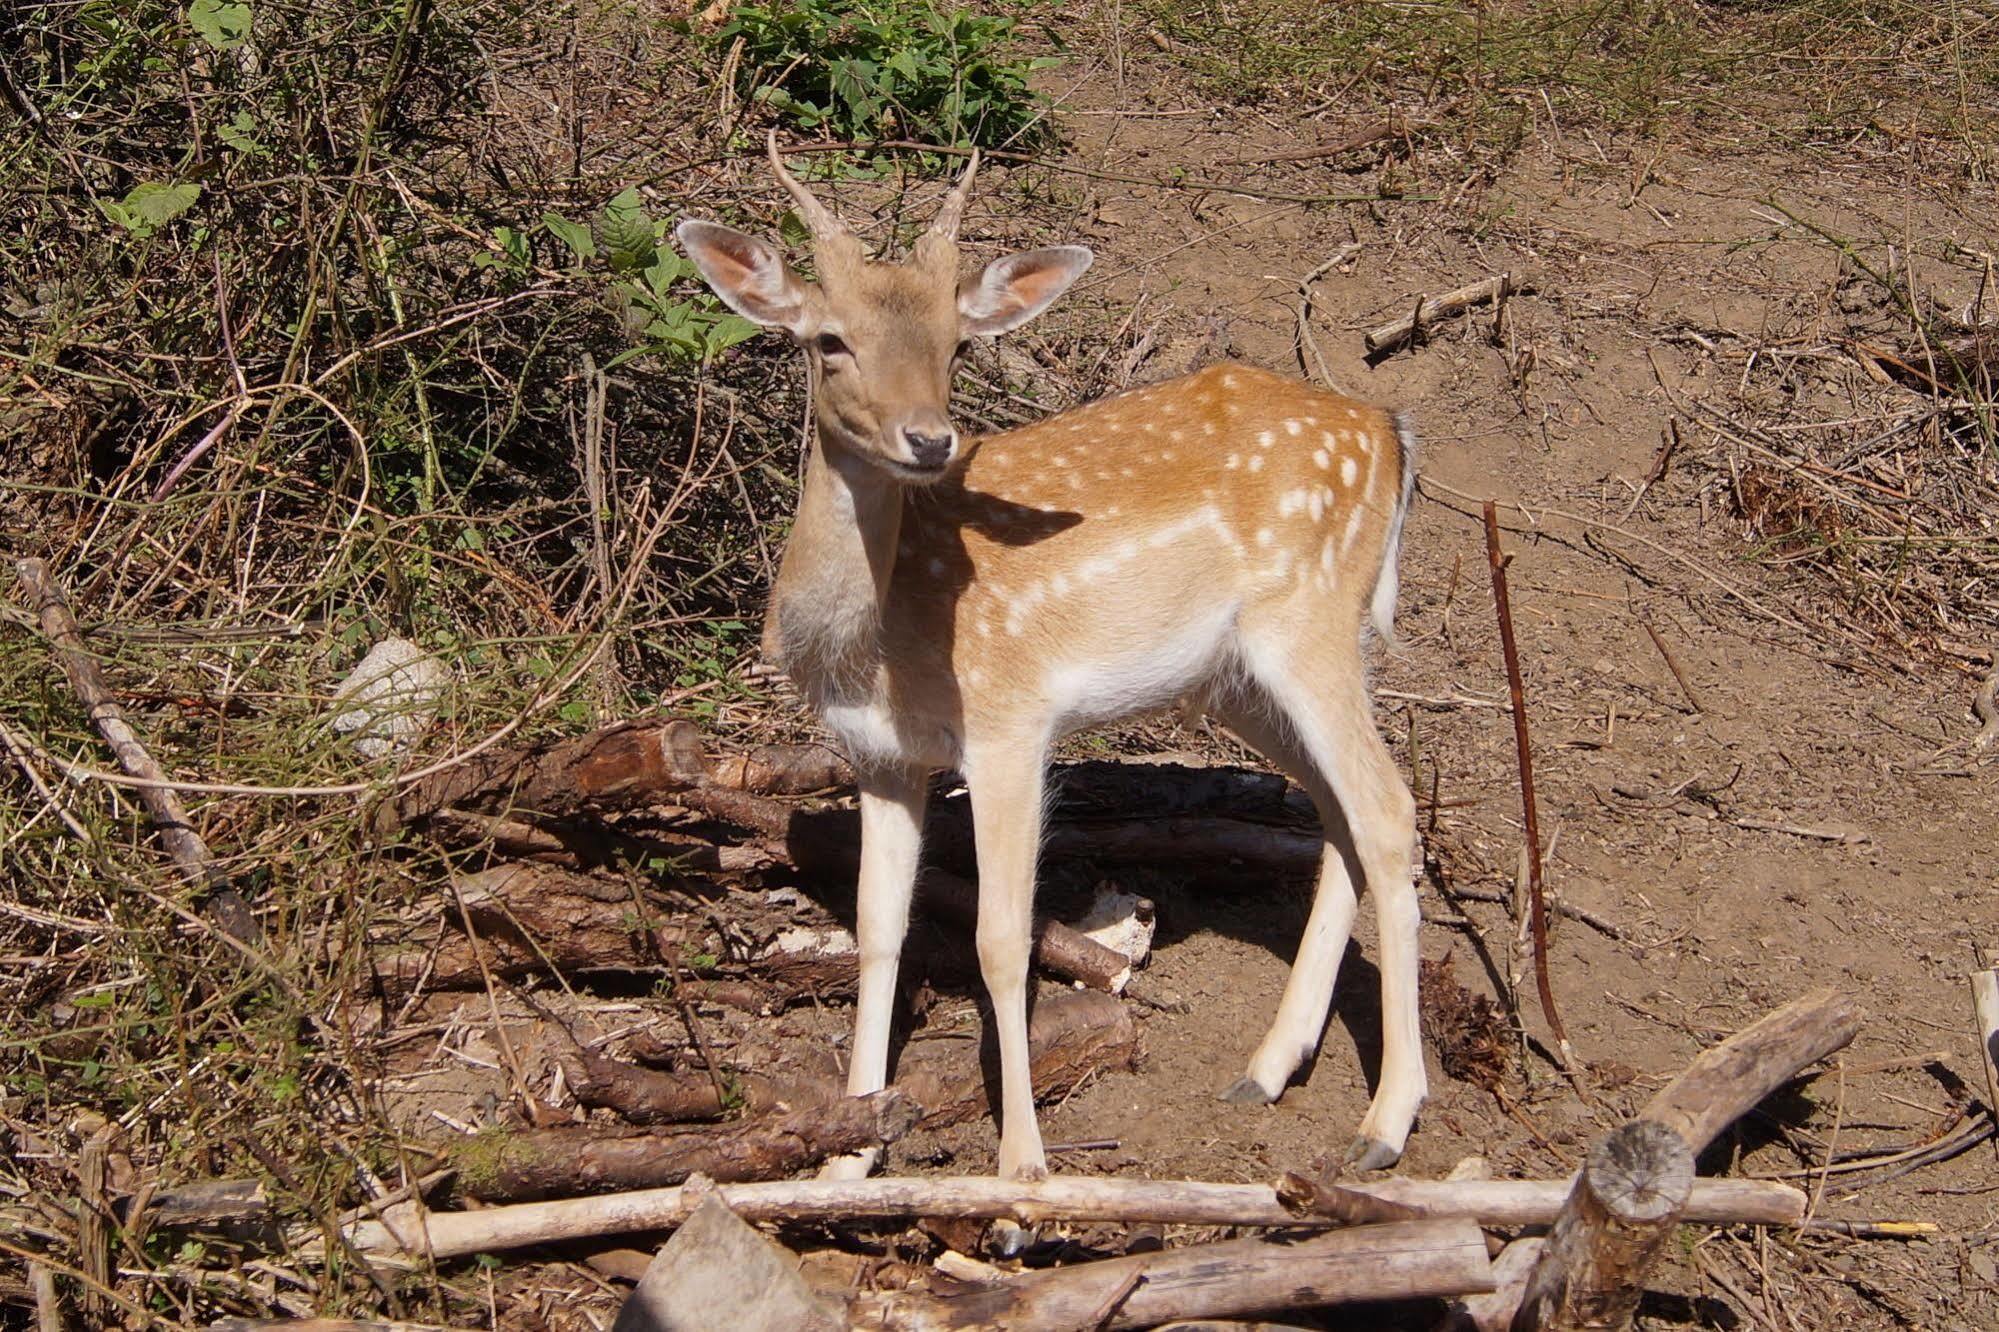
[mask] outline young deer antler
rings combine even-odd
[[[861,1095],[885,1085],[895,975],[917,869],[929,772],[955,766],[971,789],[980,883],[977,948],[992,1003],[1002,1070],[1001,1173],[1032,1177],[1046,1171],[1029,1079],[1026,1004],[1032,902],[1049,748],[1062,734],[1194,697],[1291,774],[1314,798],[1326,832],[1315,903],[1273,1024],[1227,1099],[1273,1101],[1320,1039],[1361,886],[1376,893],[1385,1049],[1379,1086],[1351,1156],[1363,1168],[1395,1161],[1426,1091],[1417,1013],[1417,903],[1410,876],[1415,806],[1373,724],[1360,651],[1364,620],[1390,634],[1399,541],[1414,474],[1413,440],[1399,417],[1269,372],[1230,364],[1122,394],[1004,434],[964,441],[948,416],[950,384],[968,339],[1002,333],[1040,314],[1090,265],[1090,251],[1069,245],[1004,256],[961,285],[956,240],[976,158],[905,263],[870,262],[851,233],[785,171],[772,142],[771,163],[813,231],[819,281],[804,283],[767,243],[710,223],[685,221],[676,233],[715,291],[745,317],[786,331],[807,353],[819,429],[774,594],[764,642],[847,750],[860,776],[859,1002],[847,1089]]]

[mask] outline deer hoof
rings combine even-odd
[[[1401,1151],[1379,1140],[1364,1136],[1355,1139],[1348,1151],[1346,1159],[1347,1169],[1356,1172],[1382,1170],[1394,1165],[1400,1159]]]
[[[1246,1076],[1238,1079],[1218,1095],[1218,1099],[1229,1103],[1245,1105],[1269,1105],[1277,1099],[1253,1079]]]

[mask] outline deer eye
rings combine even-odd
[[[839,336],[831,333],[821,333],[816,340],[817,349],[822,357],[851,356],[851,350]]]

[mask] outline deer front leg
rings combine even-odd
[[[898,965],[919,865],[922,826],[927,798],[926,774],[919,768],[865,774],[859,785],[862,843],[857,898],[856,930],[859,952],[856,1024],[849,1057],[847,1091],[850,1096],[865,1095],[885,1088]],[[821,1178],[863,1179],[878,1163],[879,1149],[873,1148],[826,1163]]]
[[[1028,1043],[1026,1006],[1033,900],[1042,815],[1046,740],[1038,736],[967,750],[964,768],[972,800],[979,883],[977,951],[991,1003],[1001,1068],[999,1175],[1032,1181],[1047,1175],[1034,1104]]]

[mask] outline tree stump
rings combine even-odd
[[[1596,1142],[1551,1232],[1512,1326],[1514,1332],[1580,1332],[1584,1329],[1620,1332],[1631,1324],[1646,1277],[1666,1245],[1686,1205],[1693,1183],[1693,1151],[1673,1128],[1640,1119],[1623,1126]]]

